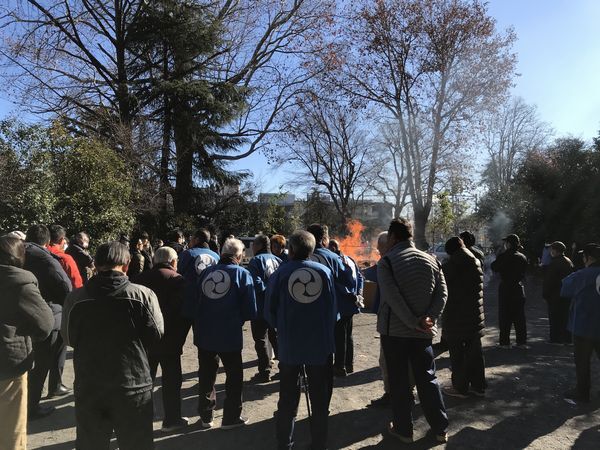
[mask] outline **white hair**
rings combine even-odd
[[[177,260],[178,256],[176,252],[173,248],[164,246],[157,249],[155,253],[153,258],[154,264],[168,263],[170,264],[173,260]]]
[[[222,255],[228,255],[234,257],[239,257],[243,256],[243,254],[245,247],[242,241],[238,239],[232,238],[228,238],[224,243],[221,251]]]

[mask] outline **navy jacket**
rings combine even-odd
[[[194,344],[200,349],[217,352],[228,352],[241,351],[243,345],[242,326],[244,322],[255,318],[257,313],[253,281],[250,272],[238,265],[220,263],[204,270],[198,282],[198,295],[195,299],[186,298],[184,306],[184,315],[193,320],[194,338]]]
[[[360,312],[356,304],[353,289],[356,284],[352,277],[352,270],[349,266],[345,265],[341,257],[328,249],[323,247],[317,247],[310,259],[324,265],[331,270],[335,288],[339,315],[352,315]]]
[[[269,253],[260,253],[251,259],[248,265],[248,269],[252,275],[254,285],[257,307],[257,317],[263,318],[264,301],[267,284],[269,278],[279,267],[281,263],[281,259]]]
[[[290,260],[270,277],[266,294],[264,316],[271,326],[277,329],[278,337],[278,358],[281,363],[291,365],[324,365],[329,355],[335,352],[334,329],[337,318],[336,294],[331,271],[327,267],[312,261],[300,261]]]
[[[562,287],[560,293],[560,297],[571,298],[572,300],[569,319],[567,329],[577,336],[600,341],[600,264],[587,267],[573,273],[562,280]]]

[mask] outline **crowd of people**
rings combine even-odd
[[[380,261],[364,270],[329,237],[327,225],[314,224],[288,237],[257,235],[252,242],[252,257],[244,264],[244,243],[230,235],[222,244],[205,228],[197,230],[187,242],[184,233],[175,229],[167,238],[152,245],[146,232],[98,245],[93,257],[89,253],[90,236],[80,231],[69,242],[64,227],[33,225],[24,233],[16,231],[0,238],[0,288],[3,292],[0,319],[0,449],[25,449],[27,421],[47,416],[55,409],[39,403],[48,378],[48,397],[65,396],[72,391],[62,383],[67,347],[73,347],[75,417],[78,449],[106,449],[114,431],[120,449],[153,449],[153,390],[159,365],[162,373],[163,431],[185,429],[190,419],[182,416],[181,401],[182,374],[181,357],[190,328],[198,355],[198,425],[205,430],[214,427],[215,383],[220,363],[227,374],[221,429],[242,428],[249,420],[243,413],[243,324],[249,321],[258,363],[252,382],[279,381],[279,397],[275,417],[278,449],[292,449],[294,442],[294,425],[303,388],[309,400],[312,449],[327,449],[329,409],[335,377],[346,377],[354,372],[353,316],[364,310],[365,283],[377,283],[371,311],[376,312],[384,393],[368,406],[391,408],[390,435],[407,444],[413,441],[412,412],[416,391],[435,440],[447,442],[448,417],[442,393],[459,398],[485,397],[487,387],[481,338],[484,331],[483,282],[484,256],[469,231],[449,239],[444,246],[449,258],[443,263],[413,245],[411,222],[398,217],[376,238]],[[574,344],[577,385],[566,397],[578,402],[590,401],[590,356],[600,352],[600,244],[583,246],[580,271],[564,254],[567,247],[559,241],[550,244],[544,271],[543,295],[548,303],[551,344]],[[499,346],[510,349],[510,333],[514,325],[517,348],[527,349],[524,281],[528,265],[517,234],[505,237],[504,246],[490,267],[499,274]],[[452,372],[451,385],[441,389],[436,377],[433,340],[442,324],[442,335],[436,351],[449,350]]]

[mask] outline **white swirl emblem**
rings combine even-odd
[[[326,258],[321,255],[317,253],[313,253],[310,258],[311,260],[326,266],[327,267],[329,267],[328,263]]]
[[[195,260],[194,265],[197,275],[201,275],[204,270],[209,267],[216,264],[217,262],[215,258],[208,254],[199,254]]]
[[[318,299],[322,291],[322,280],[319,274],[314,270],[310,268],[301,268],[294,271],[290,276],[288,283],[288,290],[293,299],[304,304],[308,304],[313,302]]]
[[[204,279],[202,283],[202,291],[205,297],[215,300],[220,299],[225,296],[230,291],[231,281],[229,274],[227,272],[220,270],[215,270]]]
[[[268,258],[270,259],[266,259],[264,273],[265,279],[267,279],[278,269],[279,265],[278,261],[277,260],[273,258]]]

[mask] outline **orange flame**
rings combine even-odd
[[[339,247],[342,253],[354,259],[360,267],[364,267],[365,263],[369,265],[374,264],[379,258],[379,254],[376,248],[376,238],[369,241],[365,242],[362,235],[365,227],[359,220],[351,219],[346,224],[349,234],[343,238],[335,238],[339,243]]]

